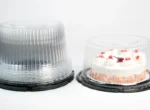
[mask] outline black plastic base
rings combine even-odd
[[[139,92],[143,91],[148,90],[150,89],[150,79],[147,79],[149,80],[143,82],[136,85],[125,86],[119,85],[105,84],[101,84],[95,83],[91,81],[90,80],[87,76],[87,78],[83,78],[82,74],[82,70],[77,76],[76,78],[78,82],[85,86],[90,88],[93,89],[101,91],[109,92],[122,93],[128,93]]]
[[[0,81],[0,88],[7,89],[7,90],[20,91],[40,91],[53,89],[58,88],[64,86],[70,82],[74,79],[74,71],[72,71],[72,74],[68,77],[67,78],[60,81],[58,81],[52,84],[19,84],[7,83],[3,81]]]

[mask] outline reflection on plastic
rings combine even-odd
[[[65,39],[64,32],[64,27],[61,23],[54,21],[50,23],[46,23],[42,24],[38,23],[30,22],[25,21],[27,22],[12,22],[4,23],[0,25],[0,79],[3,80],[14,83],[21,83],[25,84],[36,83],[53,83],[56,81],[62,80],[71,75],[72,71],[71,62],[67,55]]]

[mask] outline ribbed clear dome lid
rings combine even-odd
[[[64,80],[69,77],[72,76],[72,72],[71,61],[68,56],[68,54],[66,48],[64,29],[64,28],[63,24],[58,21],[12,21],[6,23],[0,24],[0,79],[2,82],[6,82],[14,84],[47,84],[53,84],[56,82]]]
[[[86,84],[94,84],[91,86],[100,90],[109,91],[117,91],[121,92],[125,91],[132,92],[135,90],[140,90],[138,89],[133,87],[134,89],[130,91],[130,88],[127,87],[135,86],[149,80],[150,59],[149,57],[150,53],[149,49],[150,45],[150,41],[148,38],[140,36],[126,35],[105,35],[103,36],[95,37],[88,40],[86,46],[85,54],[84,59],[84,64],[82,73],[79,76],[82,84],[85,80]],[[117,87],[122,87],[122,86],[126,88],[114,88]]]
[[[62,24],[58,21],[48,21],[44,20],[43,22],[43,20],[39,21],[34,20],[32,21],[33,20],[28,21],[24,21],[23,20],[19,21],[12,21],[6,22],[1,24],[1,27],[5,28],[3,27],[8,28],[33,28],[31,29],[35,28],[33,29],[42,28],[40,29],[49,28],[55,26],[58,24]]]
[[[99,37],[95,37],[93,38],[88,40],[87,45],[98,47],[113,48],[131,48],[129,49],[134,48],[145,48],[143,47],[148,46],[148,42],[147,38],[139,36],[127,35],[105,35],[101,38]]]

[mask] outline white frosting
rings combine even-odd
[[[111,51],[105,53],[104,56],[106,57],[102,58],[95,58],[92,63],[92,72],[101,73],[108,75],[108,76],[117,75],[121,77],[131,76],[137,74],[141,74],[146,68],[146,57],[144,53],[142,52],[137,52],[137,53],[133,51],[128,51],[127,53],[125,52],[122,53],[118,52],[116,50],[112,52],[109,52]],[[115,56],[123,57],[124,59],[122,62],[117,62],[117,60],[119,59],[115,58]],[[113,59],[109,59],[108,56],[111,54],[113,57],[114,55]],[[129,60],[125,60],[125,57],[126,58],[130,58]],[[136,56],[139,56],[139,59],[136,59]]]
[[[103,66],[113,66],[117,65],[117,59],[116,58],[110,59],[109,58],[105,60],[105,65]]]
[[[124,61],[120,63],[119,62],[120,66],[124,66],[129,67],[127,66],[135,65],[135,61],[134,63],[133,59],[129,60],[122,60]]]
[[[121,49],[118,53],[120,54],[117,54],[121,57],[131,57],[131,51],[129,50],[126,51],[128,52],[121,52]]]
[[[122,77],[133,76],[131,75],[141,74],[145,69],[145,65],[139,65],[141,64],[136,65],[128,66],[130,67],[126,66],[122,66],[118,65],[112,66],[107,66],[107,67],[102,65],[98,65],[94,64],[92,70],[94,72],[106,74],[107,76],[111,76],[116,75]]]
[[[137,52],[139,53],[135,53],[134,52],[133,57],[137,64],[138,63],[146,63],[146,58],[145,54],[140,52],[141,53]],[[139,58],[137,61],[136,57],[140,57]]]
[[[108,50],[110,51],[106,52],[106,55],[108,53],[110,55],[114,55],[115,57],[118,53],[117,49],[111,49],[113,50]]]
[[[93,64],[105,65],[105,63],[106,59],[104,58],[97,58],[93,60]]]

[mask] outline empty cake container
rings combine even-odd
[[[150,47],[150,41],[148,38],[140,36],[126,35],[105,35],[103,36],[97,37],[91,38],[91,39],[87,41],[85,52],[84,63],[83,70],[78,74],[77,79],[79,82],[88,87],[99,90],[111,92],[137,92],[149,89],[150,87],[150,79],[149,75],[150,63],[150,57],[149,59],[150,53],[149,49]]]
[[[62,24],[58,21],[52,21],[48,22],[40,21],[13,21],[9,22],[0,24],[0,87],[2,88],[16,90],[20,90],[24,91],[28,90],[32,91],[41,90],[51,89],[59,87],[64,85],[71,81],[73,78],[73,74],[71,65],[71,61],[68,56],[66,48],[66,46],[64,28],[63,24]]]

